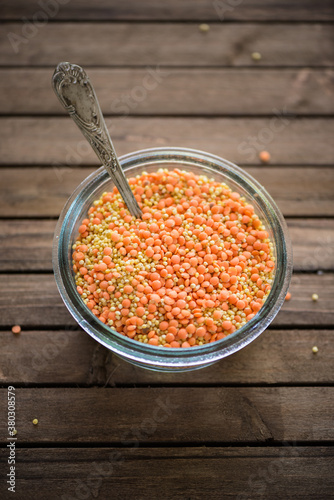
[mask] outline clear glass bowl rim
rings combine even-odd
[[[292,249],[285,220],[276,204],[264,187],[247,172],[234,164],[215,155],[193,149],[173,147],[159,147],[132,152],[119,158],[121,164],[125,171],[142,164],[142,171],[149,164],[156,164],[157,169],[172,163],[179,169],[195,166],[213,170],[228,177],[247,191],[249,200],[260,207],[270,225],[275,242],[277,264],[274,281],[269,296],[260,310],[247,324],[222,340],[196,347],[176,349],[169,349],[147,345],[127,338],[99,321],[84,304],[76,289],[68,256],[73,239],[70,229],[75,224],[75,214],[80,212],[80,207],[98,186],[109,177],[103,166],[84,179],[76,188],[64,206],[57,223],[54,236],[52,261],[56,283],[61,296],[68,310],[80,326],[97,341],[121,357],[131,362],[151,369],[173,371],[198,368],[206,366],[243,348],[260,335],[274,319],[283,304],[290,283],[292,271]]]

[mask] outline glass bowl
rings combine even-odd
[[[98,342],[112,351],[118,356],[136,365],[154,370],[171,372],[192,370],[207,366],[239,350],[247,345],[262,333],[274,319],[283,303],[289,286],[292,270],[292,251],[285,221],[274,201],[260,183],[239,167],[219,157],[201,151],[179,148],[154,148],[131,153],[120,158],[120,162],[127,176],[132,177],[144,172],[153,172],[161,168],[173,169],[177,168],[205,175],[218,181],[223,182],[246,198],[247,202],[253,205],[256,213],[264,224],[274,245],[274,253],[276,260],[275,273],[271,291],[260,311],[242,327],[221,340],[195,347],[176,349],[170,349],[145,344],[128,338],[102,323],[88,308],[77,291],[72,268],[72,247],[78,235],[78,229],[93,202],[104,192],[112,189],[113,184],[104,167],[98,169],[84,180],[75,190],[63,208],[56,227],[53,246],[53,269],[59,291],[66,306],[79,325]]]

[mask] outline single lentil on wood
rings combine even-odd
[[[253,206],[226,185],[204,176],[176,169],[172,171],[164,169],[154,173],[144,173],[128,180],[143,213],[142,219],[136,219],[130,215],[117,189],[103,193],[100,199],[95,201],[79,228],[79,235],[73,247],[73,267],[78,292],[87,306],[99,320],[127,337],[149,345],[176,348],[187,348],[220,340],[245,324],[260,310],[270,291],[275,264],[272,244],[263,223],[255,213]]]

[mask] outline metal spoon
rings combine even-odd
[[[109,174],[120,193],[125,203],[131,214],[137,218],[141,218],[142,213],[122,169],[118,159],[102,114],[94,89],[85,71],[80,66],[66,62],[62,62],[58,64],[52,78],[52,85],[54,90],[60,101],[77,125],[92,147],[101,162]]]

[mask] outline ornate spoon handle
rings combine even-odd
[[[101,162],[108,172],[120,193],[131,214],[137,218],[141,217],[142,213],[135,198],[126,178],[119,162],[105,123],[94,89],[85,71],[80,66],[66,62],[60,62],[57,67],[52,78],[53,88],[60,101],[77,125],[92,147]]]

